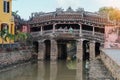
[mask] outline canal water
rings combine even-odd
[[[70,61],[56,61],[58,62],[54,61],[52,62],[48,61],[42,62],[43,61],[39,61],[37,62],[24,64],[19,66],[14,66],[14,68],[10,70],[2,72],[0,72],[0,80],[82,80],[82,75],[84,78],[83,80],[85,80],[85,75],[84,77],[82,73],[82,72],[85,73],[85,71],[83,71],[82,66],[83,68],[82,62]]]

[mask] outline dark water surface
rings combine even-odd
[[[82,70],[83,72],[82,66],[83,68],[82,63],[78,62],[80,63],[76,63],[76,61],[67,61],[69,62],[63,61],[52,62],[46,61],[48,62],[44,62],[38,61],[40,62],[26,64],[19,66],[15,67],[14,69],[3,72],[0,72],[0,80],[82,80]]]

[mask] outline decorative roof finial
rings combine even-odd
[[[73,12],[74,11],[71,7],[70,5],[66,11],[69,12]]]

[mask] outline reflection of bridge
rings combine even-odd
[[[77,58],[81,60],[83,57],[83,55],[88,55],[86,54],[87,48],[85,47],[87,43],[89,43],[88,52],[89,50],[89,55],[90,59],[94,59],[100,52],[99,47],[103,44],[104,40],[104,36],[105,26],[108,22],[107,17],[103,16],[99,14],[92,13],[83,11],[73,11],[69,8],[70,9],[66,11],[62,11],[60,10],[55,12],[47,13],[34,13],[30,21],[31,31],[31,35],[32,35],[35,42],[36,46],[38,46],[38,51],[37,49],[38,55],[38,59],[44,60],[43,59],[47,56],[49,56],[51,60],[56,60],[60,55],[64,55],[66,52],[66,48],[69,41],[75,41],[77,46],[77,54],[76,52]],[[62,41],[65,44],[61,44]],[[72,29],[70,32],[70,28],[72,28]]]

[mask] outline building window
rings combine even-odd
[[[9,1],[3,0],[3,9],[5,13],[9,13],[10,8],[10,4]]]

